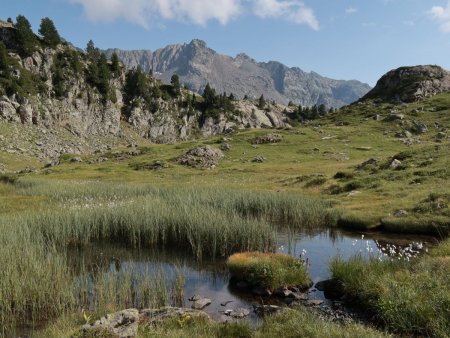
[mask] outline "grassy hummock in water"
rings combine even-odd
[[[270,290],[274,290],[278,288],[294,286],[302,288],[307,288],[311,281],[306,269],[304,262],[290,255],[278,253],[245,252],[243,253],[236,253],[228,258],[227,263],[233,278],[240,281],[245,281],[251,285],[266,288]]]

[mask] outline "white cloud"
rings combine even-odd
[[[413,27],[411,26],[415,26],[415,22],[411,20],[405,20],[404,22],[403,20],[403,25]]]
[[[156,22],[163,20],[173,20],[192,23],[204,26],[210,21],[217,21],[224,25],[233,19],[243,14],[250,4],[252,14],[264,18],[273,18],[282,19],[299,24],[306,24],[315,30],[319,30],[319,23],[312,9],[306,6],[303,2],[296,0],[66,0],[70,2],[82,5],[87,18],[94,22],[111,22],[119,19],[123,19],[147,28]]]
[[[357,12],[358,10],[355,8],[351,6],[349,7],[345,10],[346,14],[353,14]]]
[[[440,27],[443,32],[450,32],[450,2],[449,0],[446,7],[438,6],[433,6],[429,12],[432,18],[439,22],[440,22]]]
[[[241,0],[216,0],[212,1],[198,0],[68,0],[72,3],[77,3],[83,6],[85,13],[89,20],[96,22],[107,22],[114,21],[118,19],[124,19],[128,21],[148,28],[151,21],[157,18],[168,20],[188,21],[200,25],[204,25],[211,20],[216,20],[222,24],[226,24],[241,13]]]
[[[300,1],[290,0],[251,0],[253,3],[253,10],[254,14],[262,18],[283,18],[291,22],[299,24],[306,24],[315,30],[319,30],[320,26],[319,22],[316,17],[313,10]]]

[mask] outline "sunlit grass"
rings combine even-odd
[[[381,325],[392,331],[408,335],[412,334],[436,337],[445,337],[450,331],[450,281],[449,277],[450,265],[449,254],[450,240],[447,240],[436,249],[434,249],[428,254],[411,262],[407,260],[381,261],[374,259],[368,260],[361,257],[355,257],[347,261],[337,258],[332,261],[331,266],[333,277],[350,300],[374,314]]]

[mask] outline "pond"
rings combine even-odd
[[[74,283],[86,284],[88,289],[84,301],[91,311],[95,308],[97,300],[92,282],[96,275],[101,275],[104,280],[110,278],[120,282],[121,275],[132,276],[134,288],[140,283],[148,283],[148,276],[158,276],[166,287],[180,276],[184,276],[184,287],[175,305],[189,307],[193,304],[188,299],[196,295],[211,299],[212,303],[203,310],[215,319],[220,319],[226,309],[236,310],[242,308],[250,309],[262,303],[281,305],[277,298],[263,299],[242,292],[229,285],[230,276],[223,260],[213,260],[203,259],[200,263],[191,255],[172,249],[154,251],[146,249],[131,249],[111,244],[93,244],[86,248],[69,250],[68,257],[69,264],[80,280]],[[277,251],[300,257],[308,264],[308,270],[314,283],[330,278],[329,262],[332,257],[339,256],[346,259],[356,254],[384,259],[407,259],[410,254],[418,254],[437,244],[437,238],[420,236],[397,235],[373,232],[363,233],[348,232],[337,229],[327,229],[306,232],[279,230],[277,238]],[[325,305],[330,302],[321,291],[312,286],[308,292],[310,299],[324,300]],[[20,337],[28,337],[30,332],[29,328],[21,331]],[[259,320],[252,310],[249,319],[254,322]],[[112,286],[107,281],[102,284],[105,289]],[[133,306],[138,306],[139,301],[131,300]],[[139,279],[146,274],[147,279]]]

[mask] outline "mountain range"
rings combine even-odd
[[[297,67],[291,68],[277,61],[258,62],[243,53],[233,57],[220,54],[208,47],[204,41],[194,39],[190,43],[171,45],[153,52],[149,50],[138,50],[128,51],[117,49],[109,49],[104,52],[110,57],[115,52],[127,68],[131,69],[139,66],[145,71],[151,71],[163,81],[169,84],[171,76],[175,73],[180,76],[181,82],[191,90],[200,94],[208,83],[219,92],[233,93],[238,99],[247,96],[251,98],[257,98],[263,95],[267,99],[286,104],[291,102],[305,106],[310,106],[324,104],[328,107],[333,107],[337,108],[351,103],[362,97],[371,89],[370,85],[354,80],[348,81],[331,79],[320,75],[314,72],[306,72]]]

